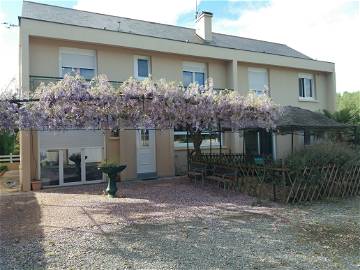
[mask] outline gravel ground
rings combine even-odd
[[[287,206],[270,203],[258,204],[255,199],[238,193],[228,193],[211,186],[196,188],[185,179],[121,183],[120,198],[110,199],[103,195],[104,184],[76,187],[49,189],[38,192],[19,193],[0,196],[0,269],[360,269],[360,198],[318,203],[311,206]]]

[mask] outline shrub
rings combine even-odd
[[[352,146],[345,144],[338,143],[336,144],[319,144],[308,146],[304,149],[296,152],[288,156],[285,161],[287,166],[291,169],[296,170],[302,169],[306,166],[312,167],[317,166],[321,167],[329,164],[339,166],[337,167],[346,166],[355,163],[360,162],[360,151],[359,147]]]
[[[1,174],[7,171],[8,169],[9,168],[5,165],[0,165],[0,174]]]

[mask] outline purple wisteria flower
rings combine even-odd
[[[204,86],[193,84],[186,88],[182,87],[177,83],[163,80],[155,81],[148,79],[140,81],[131,78],[115,89],[104,75],[100,75],[89,82],[78,76],[67,76],[57,83],[43,84],[35,90],[34,96],[38,101],[25,103],[19,106],[3,99],[0,103],[0,130],[31,129],[110,129],[123,127],[169,129],[183,127],[197,132],[206,129],[217,129],[219,125],[235,130],[253,127],[269,129],[275,128],[275,122],[279,115],[279,107],[266,95],[257,96],[253,92],[244,97],[235,91],[214,91],[211,78]]]

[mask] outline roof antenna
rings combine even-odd
[[[198,15],[198,5],[197,0],[195,0],[196,4],[195,13],[195,19],[197,19]]]

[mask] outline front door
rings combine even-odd
[[[137,177],[143,179],[152,178],[156,177],[156,158],[155,135],[155,130],[142,129],[136,131],[137,153]]]

